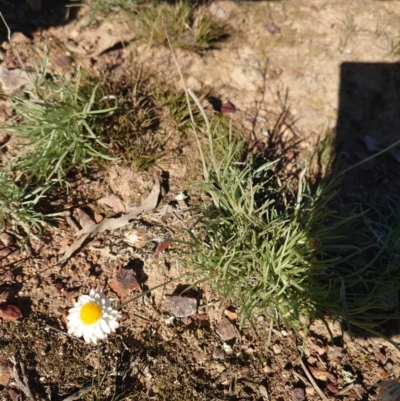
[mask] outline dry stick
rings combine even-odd
[[[20,363],[21,372],[22,376],[22,381],[20,378],[19,373],[17,367],[16,368],[17,363],[14,356],[13,355],[10,359],[13,364],[13,371],[15,382],[10,385],[14,385],[20,389],[30,400],[35,401],[35,398],[32,393],[30,389],[27,377],[25,371],[24,364]]]
[[[204,155],[201,145],[199,137],[195,128],[195,122],[190,102],[189,92],[179,64],[174,51],[173,50],[172,45],[167,32],[164,25],[164,29],[169,46],[176,66],[182,83],[185,94],[186,100],[188,107],[190,118],[195,135],[203,167],[203,171],[205,175],[205,178],[207,178],[207,166]],[[209,124],[207,116],[205,120],[208,131],[209,129]],[[201,107],[200,110],[203,113],[202,109]]]
[[[311,374],[309,372],[301,358],[299,358],[299,361],[303,369],[307,376],[307,377],[313,386],[320,396],[324,401],[328,401],[327,397],[324,394],[320,388],[319,388]]]
[[[91,391],[94,386],[93,384],[88,384],[81,389],[69,396],[63,399],[62,401],[73,401],[82,399],[82,397],[86,394]]]
[[[7,32],[7,39],[15,56],[16,56],[22,68],[26,71],[26,70],[25,66],[17,50],[14,49],[13,44],[11,40],[11,31],[1,11],[0,13],[0,17],[4,24],[6,28]],[[32,84],[33,84],[29,74],[28,73],[28,77]]]
[[[336,396],[340,395],[344,395],[345,394],[353,388],[354,388],[354,383],[351,383],[351,384],[339,391],[336,395]]]
[[[307,386],[311,386],[310,382],[302,375],[294,370],[292,372],[294,376],[295,376],[302,381],[303,381],[303,383]]]
[[[399,145],[400,144],[400,140],[398,140],[393,143],[382,150],[376,153],[365,159],[364,159],[357,163],[345,169],[342,173],[343,175],[347,173],[349,171],[373,159],[385,153],[391,149]]]

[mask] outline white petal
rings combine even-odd
[[[111,330],[106,320],[102,319],[99,322],[100,327],[102,331],[108,334],[112,333],[111,332]]]

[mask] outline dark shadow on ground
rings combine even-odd
[[[338,119],[336,133],[337,137],[336,150],[337,157],[347,165],[353,165],[365,159],[392,144],[400,139],[400,63],[354,63],[346,62],[341,65],[340,78]],[[383,197],[400,195],[400,145],[382,155],[377,157],[346,174],[341,192],[346,202],[360,202],[377,205],[381,204]]]
[[[368,308],[354,308],[354,317],[363,319],[368,324],[379,321],[379,316],[385,316],[381,324],[370,325],[371,330],[366,336],[375,333],[391,337],[399,333],[400,306],[399,302],[400,278],[400,172],[400,145],[395,146],[387,151],[383,151],[400,140],[400,63],[362,63],[344,62],[340,68],[340,77],[338,115],[336,130],[335,161],[338,165],[346,167],[349,171],[344,175],[339,194],[340,203],[345,206],[356,205],[354,211],[364,212],[363,217],[360,221],[362,228],[358,238],[347,239],[362,251],[355,257],[348,259],[349,265],[346,269],[337,268],[346,290],[346,299],[353,299],[356,306],[358,299],[363,298]],[[362,288],[357,284],[348,285],[356,275],[363,284]],[[382,151],[379,156],[373,156]],[[350,167],[359,164],[356,168]],[[365,248],[362,243],[368,244]]]
[[[11,35],[16,32],[21,32],[27,37],[32,38],[36,34],[51,27],[64,25],[75,19],[78,13],[79,7],[67,7],[67,6],[79,3],[67,0],[12,0],[0,0],[0,10],[5,20],[11,31]],[[0,44],[7,39],[8,33],[3,21],[0,21]]]

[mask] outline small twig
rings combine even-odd
[[[295,376],[299,379],[307,386],[311,386],[311,384],[304,376],[297,372],[293,370],[292,372],[294,376]]]
[[[35,399],[30,389],[27,377],[25,371],[24,365],[20,362],[19,366],[20,366],[22,376],[22,380],[21,381],[17,367],[17,363],[14,356],[13,355],[10,359],[10,360],[13,364],[13,373],[15,382],[11,382],[10,384],[15,386],[19,388],[30,400],[35,401]]]
[[[73,339],[82,343],[85,343],[85,341],[69,334],[66,332],[58,329],[54,327],[47,324],[45,324],[45,327],[49,329],[53,330],[59,333],[69,337]]]
[[[307,377],[313,386],[320,396],[324,401],[328,401],[327,397],[326,397],[322,391],[318,386],[312,376],[309,372],[301,358],[299,358],[299,361],[303,369],[307,376]]]
[[[351,384],[339,391],[336,395],[343,395],[347,393],[349,391],[354,387],[354,383],[351,383]]]
[[[21,66],[24,70],[26,70],[25,66],[18,52],[14,49],[13,44],[11,40],[11,31],[4,17],[2,12],[0,12],[0,17],[4,24],[6,28],[7,32],[7,39],[15,56],[16,56]]]
[[[63,399],[63,401],[72,401],[79,400],[86,394],[91,391],[94,386],[93,384],[88,384],[81,389],[69,396]]]

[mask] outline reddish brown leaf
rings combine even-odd
[[[202,314],[194,314],[189,317],[193,319],[194,320],[206,320],[208,319],[208,315],[204,313]]]
[[[157,246],[153,254],[153,258],[156,259],[158,259],[159,256],[162,251],[166,250],[170,246],[170,242],[166,241],[161,241]]]
[[[231,114],[236,112],[236,108],[235,107],[231,102],[228,102],[221,105],[221,110],[220,110],[222,114]]]
[[[139,285],[138,284],[135,272],[131,269],[121,268],[117,271],[116,278],[121,285],[126,289],[131,289],[135,288]]]
[[[4,257],[8,256],[13,253],[17,251],[17,248],[14,246],[7,246],[0,249],[0,257]]]
[[[61,293],[64,288],[64,284],[60,282],[57,283],[56,284],[55,282],[54,287],[57,292],[57,293]]]
[[[332,383],[328,383],[327,386],[328,390],[332,393],[334,394],[338,393],[339,390],[338,389],[336,385]]]
[[[19,308],[13,305],[2,303],[4,304],[0,304],[0,317],[1,317],[6,320],[14,321],[22,317],[22,313]]]
[[[126,298],[127,295],[124,289],[121,284],[120,284],[116,278],[113,278],[108,284],[112,290],[116,293],[119,298],[122,299]]]
[[[140,288],[134,270],[130,269],[121,268],[117,271],[116,275],[109,283],[110,288],[117,294],[119,298],[124,299],[127,295],[128,290],[136,288]]]
[[[10,389],[9,388],[8,393],[10,397],[12,401],[13,399],[13,401],[18,399],[18,393],[12,389]]]

